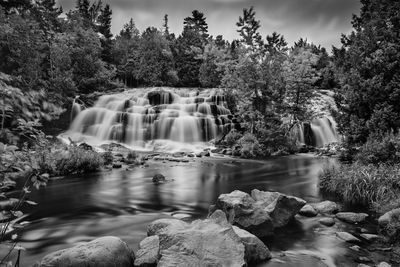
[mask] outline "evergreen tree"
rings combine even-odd
[[[260,21],[255,19],[255,12],[251,6],[250,9],[243,9],[243,16],[239,16],[239,21],[235,24],[240,28],[236,31],[242,36],[240,41],[250,47],[253,52],[259,52],[257,51],[263,47],[263,41],[261,36],[258,30],[260,27]]]
[[[360,16],[354,16],[352,22],[354,30],[351,34],[342,37],[342,48],[333,50],[336,65],[340,72],[341,88],[337,91],[336,98],[340,113],[338,117],[339,129],[348,139],[349,143],[356,144],[363,143],[372,134],[382,134],[389,131],[398,131],[400,127],[400,46],[400,21],[399,16],[400,2],[388,0],[361,0],[362,6]]]
[[[110,64],[112,60],[111,56],[112,42],[113,33],[112,35],[111,30],[112,11],[107,3],[104,8],[101,11],[100,15],[98,19],[99,24],[98,29],[99,31],[102,35],[101,41],[102,49],[102,59],[106,62]]]

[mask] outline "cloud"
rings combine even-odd
[[[183,19],[191,14],[192,10],[197,9],[204,13],[207,19],[210,34],[215,35],[222,34],[227,40],[237,39],[236,22],[242,13],[242,9],[254,6],[256,17],[261,23],[260,31],[264,37],[274,31],[282,33],[290,44],[302,37],[317,44],[320,44],[330,49],[331,45],[339,45],[341,33],[348,33],[351,29],[351,17],[353,13],[359,14],[360,5],[359,0],[114,0],[104,1],[110,4],[113,11],[112,31],[116,35],[127,21],[132,17],[138,28],[142,31],[149,26],[161,27],[164,14],[169,14],[170,29],[177,34],[181,33],[183,26]],[[75,0],[58,0],[65,10],[73,8]]]

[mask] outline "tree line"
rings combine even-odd
[[[339,130],[348,137],[351,143],[364,143],[371,133],[397,130],[400,124],[399,91],[399,15],[391,6],[391,1],[361,0],[362,6],[360,16],[354,16],[352,22],[354,30],[351,34],[342,36],[342,47],[332,47],[332,53],[328,54],[326,48],[313,44],[302,38],[289,47],[283,35],[275,32],[263,37],[259,31],[260,23],[253,8],[244,8],[235,25],[240,38],[232,41],[225,40],[222,35],[213,36],[209,34],[205,15],[197,10],[183,20],[184,30],[177,36],[169,30],[168,14],[160,22],[161,28],[149,27],[141,32],[135,25],[134,19],[130,19],[115,37],[111,32],[112,8],[100,1],[78,0],[74,9],[64,13],[54,0],[20,1],[0,1],[0,72],[19,78],[17,84],[20,89],[45,92],[49,101],[62,105],[77,94],[86,94],[95,91],[104,91],[123,86],[134,87],[151,86],[200,87],[219,87],[225,90],[230,110],[240,113],[248,125],[248,130],[264,140],[282,130],[282,115],[290,120],[289,128],[299,122],[310,120],[310,100],[317,89],[333,89],[339,109],[336,115],[339,123]]]

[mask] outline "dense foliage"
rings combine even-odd
[[[347,136],[349,144],[362,144],[367,140],[368,136],[385,133],[389,131],[398,131],[400,124],[400,36],[400,19],[398,11],[400,7],[400,2],[387,0],[380,1],[374,0],[361,0],[362,7],[360,16],[354,16],[352,23],[355,30],[350,34],[342,37],[343,47],[333,49],[337,71],[337,75],[341,82],[341,86],[337,93],[337,101],[340,112],[338,118],[340,131]]]

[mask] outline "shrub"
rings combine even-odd
[[[113,158],[113,155],[111,151],[107,151],[101,154],[101,155],[103,159],[103,161],[105,165],[109,165],[112,164],[114,156]]]
[[[391,164],[400,163],[400,134],[396,134],[390,133],[383,136],[373,136],[369,138],[365,144],[361,147],[360,151],[356,156],[356,160],[364,164],[374,164],[387,163]]]
[[[101,154],[91,150],[86,150],[82,148],[74,146],[54,145],[49,149],[42,149],[35,152],[34,158],[37,164],[42,171],[48,173],[52,176],[65,175],[77,173],[84,173],[93,172],[99,170],[103,166],[104,162],[103,158]]]
[[[253,158],[258,157],[262,155],[262,152],[260,148],[260,145],[257,139],[254,135],[250,133],[246,133],[243,137],[239,139],[239,143],[241,148],[240,150],[241,154],[241,157],[246,158]]]
[[[383,213],[394,208],[400,207],[400,200],[397,199],[400,192],[400,181],[399,177],[400,171],[400,165],[365,165],[358,163],[350,165],[345,165],[324,167],[323,171],[320,174],[320,187],[325,192],[334,194],[342,199],[344,203],[356,205],[364,205],[372,208],[379,213]]]
[[[230,147],[232,147],[237,144],[238,140],[242,137],[242,135],[241,133],[234,129],[233,129],[225,136],[225,140],[226,144]]]

